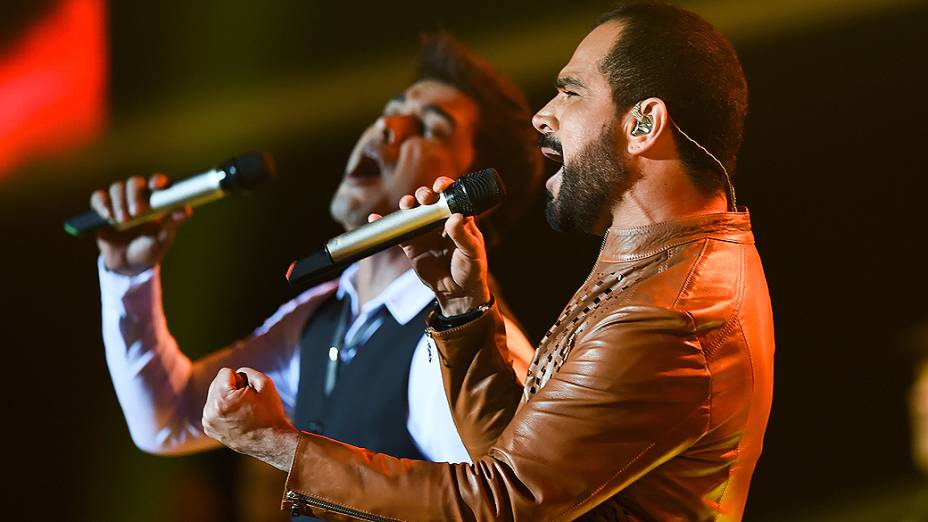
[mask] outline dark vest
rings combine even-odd
[[[396,457],[422,460],[425,458],[417,448],[407,429],[409,369],[415,349],[425,330],[425,319],[431,307],[427,306],[405,325],[399,325],[389,312],[383,312],[384,322],[359,349],[350,363],[340,365],[335,386],[328,398],[323,393],[325,371],[342,304],[333,293],[308,320],[302,334],[300,346],[300,375],[293,422],[298,429],[317,433],[336,440]],[[316,520],[301,516],[299,520]]]
[[[349,363],[340,365],[335,386],[328,398],[324,395],[323,390],[328,354],[339,319],[342,303],[333,295],[311,316],[303,330],[301,341],[299,385],[295,408],[294,423],[300,430],[315,432],[340,441],[400,458],[424,459],[407,430],[409,369],[415,349],[425,330],[425,318],[430,308],[426,307],[405,325],[399,325],[389,312],[383,312],[384,322],[359,350]]]

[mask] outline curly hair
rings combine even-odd
[[[476,102],[479,112],[474,138],[475,158],[469,169],[470,171],[493,167],[498,171],[506,186],[508,198],[492,214],[481,220],[481,227],[492,245],[497,236],[519,218],[539,190],[542,171],[542,160],[537,148],[536,133],[531,124],[531,113],[525,96],[521,89],[497,71],[487,62],[473,53],[446,32],[423,35],[416,79],[438,81],[456,88]]]

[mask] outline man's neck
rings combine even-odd
[[[405,272],[411,268],[410,262],[400,247],[394,247],[377,254],[363,259],[358,262],[358,269],[355,275],[355,284],[359,299],[359,308],[376,297],[392,282]]]
[[[726,212],[728,208],[727,197],[723,191],[707,196],[698,189],[685,172],[679,171],[674,173],[666,173],[661,176],[646,176],[625,193],[622,198],[613,208],[611,214],[611,222],[606,221],[603,225],[619,228],[627,228],[646,225],[701,215]]]

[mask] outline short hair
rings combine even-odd
[[[744,123],[747,112],[747,86],[742,67],[732,44],[708,22],[695,13],[658,1],[637,1],[623,4],[600,16],[594,23],[593,28],[608,22],[620,22],[621,34],[599,66],[611,85],[613,100],[617,111],[623,112],[639,101],[651,97],[661,98],[667,106],[671,118],[680,128],[714,155],[724,164],[730,175],[734,175],[737,155],[742,142]],[[725,175],[707,154],[680,134],[676,129],[672,130],[681,161],[696,185],[707,195],[726,187]]]
[[[444,31],[423,35],[416,79],[421,80],[431,79],[456,88],[476,102],[479,109],[474,138],[475,157],[469,171],[493,167],[498,171],[507,188],[507,197],[503,204],[484,220],[481,226],[485,234],[489,232],[488,242],[494,243],[496,234],[503,231],[519,218],[539,189],[542,170],[542,161],[537,148],[537,135],[531,123],[532,114],[523,91],[489,64]]]

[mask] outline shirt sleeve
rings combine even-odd
[[[126,276],[107,270],[100,258],[98,268],[101,288],[102,330],[107,365],[133,441],[141,450],[157,454],[185,454],[215,447],[219,444],[202,432],[201,419],[208,387],[220,368],[252,367],[267,374],[275,382],[288,414],[293,412],[298,384],[300,330],[308,315],[331,284],[311,290],[283,306],[248,338],[222,349],[194,362],[182,353],[168,328],[162,306],[160,268],[156,267],[135,276]]]
[[[437,355],[428,344],[424,335],[418,343],[413,355],[409,373],[407,429],[417,447],[426,459],[437,462],[470,462],[470,457],[456,429],[444,390]]]

